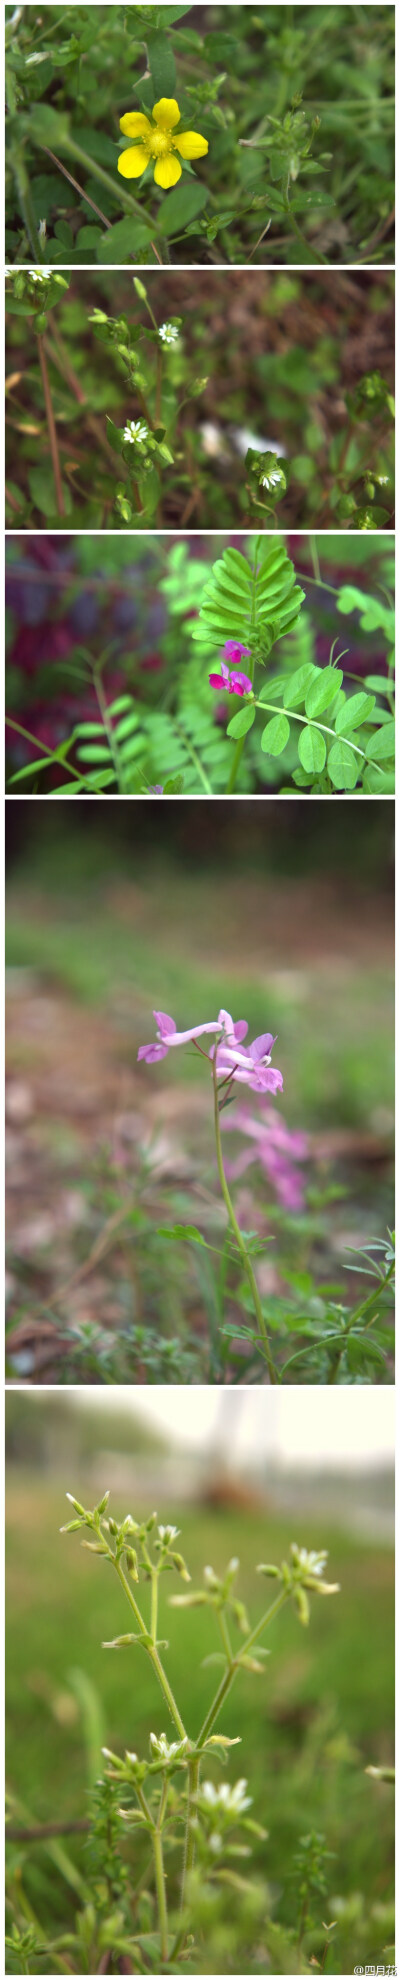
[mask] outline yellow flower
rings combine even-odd
[[[120,119],[120,129],[129,139],[140,140],[121,153],[118,159],[118,169],[125,178],[138,177],[144,173],[151,159],[154,159],[154,180],[164,189],[168,189],[177,183],[181,175],[182,169],[177,152],[185,159],[195,159],[208,153],[208,142],[199,133],[187,131],[173,137],[173,130],[180,120],[179,107],[175,99],[162,98],[154,107],[152,113],[153,122],[140,112],[128,113]]]

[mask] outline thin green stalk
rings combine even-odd
[[[153,1569],[152,1573],[151,1596],[151,1634],[155,1645],[156,1644],[157,1636],[158,1608],[158,1588],[159,1578],[157,1569]]]
[[[147,1641],[145,1646],[162,1690],[172,1718],[181,1738],[186,1738],[186,1731],[173,1695],[172,1690],[158,1654],[156,1646],[150,1647]],[[147,1636],[146,1626],[120,1563],[118,1563],[110,1548],[109,1554],[140,1629],[140,1633]]]
[[[54,481],[57,513],[60,517],[64,517],[65,507],[60,466],[57,432],[54,414],[47,360],[43,336],[38,334],[37,340],[41,373],[50,450]]]
[[[217,1063],[216,1053],[212,1061],[214,1097],[214,1119],[218,1170],[221,1189],[228,1215],[251,1291],[258,1325],[260,1339],[263,1343],[270,1377],[271,1385],[277,1384],[278,1379],[271,1352],[268,1333],[263,1314],[257,1285],[250,1258],[243,1241],[232,1204],[224,1170],[220,1126]]]
[[[238,1657],[234,1661],[225,1674],[219,1686],[213,1702],[206,1716],[198,1736],[198,1747],[202,1746],[208,1737],[228,1693],[241,1666],[241,1658],[247,1654],[264,1630],[274,1618],[288,1598],[290,1591],[285,1587],[258,1623],[245,1639]]]
[[[286,710],[262,700],[255,702],[255,707],[265,709],[273,714],[279,714],[286,713],[290,719],[322,731],[332,737],[335,741],[342,740],[346,742],[351,749],[365,760],[365,752],[358,746],[348,736],[338,737],[336,731],[318,719],[308,717],[306,714],[299,714],[291,709]],[[372,763],[373,759],[368,758],[368,762]]]
[[[161,1959],[164,1964],[168,1958],[168,1918],[162,1840],[160,1829],[154,1828],[152,1837],[155,1872],[160,1938],[160,1949]]]
[[[69,772],[71,778],[85,788],[92,792],[92,787],[82,774],[76,771],[67,759],[64,754],[49,747],[42,743],[39,738],[35,736],[19,723],[6,715],[5,720],[6,725],[34,744],[51,763],[56,762],[65,770]]]
[[[86,152],[72,137],[68,136],[59,143],[59,148],[64,150],[87,169],[91,177],[95,176],[99,182],[112,194],[116,204],[124,207],[126,212],[136,219],[140,218],[143,224],[147,217],[141,205],[131,195],[127,194],[123,185],[113,180],[111,176],[94,158],[90,157]],[[40,146],[40,150],[46,147]]]
[[[195,1855],[195,1834],[192,1819],[193,1800],[198,1788],[200,1768],[200,1759],[197,1755],[188,1761],[188,1789],[184,1857],[182,1875],[181,1898],[181,1910],[184,1906],[187,1878],[189,1873],[193,1866]]]
[[[18,193],[24,224],[35,260],[39,265],[45,263],[45,248],[38,231],[32,199],[28,176],[21,156],[18,152],[14,154],[13,161]]]

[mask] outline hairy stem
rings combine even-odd
[[[181,1910],[184,1906],[186,1890],[187,1877],[193,1866],[195,1855],[195,1836],[192,1819],[193,1807],[193,1800],[198,1788],[200,1769],[200,1760],[198,1756],[194,1756],[188,1763],[188,1785],[184,1856],[182,1874],[181,1901]]]
[[[46,354],[44,346],[43,338],[40,334],[37,339],[45,405],[48,432],[54,479],[57,511],[59,516],[63,518],[65,511],[58,447],[57,433],[52,401]]]
[[[208,1737],[219,1714],[222,1705],[230,1690],[236,1676],[241,1666],[241,1658],[249,1652],[264,1630],[276,1616],[288,1598],[290,1591],[285,1587],[258,1623],[245,1639],[239,1655],[227,1670],[222,1679],[212,1704],[207,1714],[200,1731],[197,1744],[200,1748]]]
[[[218,1084],[216,1053],[212,1061],[214,1097],[214,1118],[218,1171],[221,1188],[228,1215],[251,1291],[260,1337],[263,1343],[271,1384],[276,1384],[278,1379],[270,1348],[269,1338],[263,1314],[257,1285],[250,1258],[242,1238],[233,1207],[224,1171],[220,1127]]]
[[[153,1832],[152,1838],[154,1859],[160,1938],[160,1949],[161,1959],[164,1964],[168,1958],[168,1917],[163,1853],[162,1836],[158,1826]]]

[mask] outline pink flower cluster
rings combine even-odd
[[[223,652],[224,656],[221,661],[220,673],[209,675],[209,682],[212,687],[218,690],[224,690],[242,696],[246,693],[251,693],[253,689],[252,681],[245,673],[238,668],[238,664],[243,656],[250,657],[250,650],[237,641],[228,640],[225,644]],[[233,663],[231,668],[226,662]]]
[[[242,1047],[248,1031],[247,1021],[238,1021],[235,1025],[230,1014],[221,1009],[217,1020],[193,1027],[183,1032],[178,1032],[174,1021],[163,1012],[153,1012],[158,1027],[156,1041],[139,1048],[137,1059],[152,1063],[165,1057],[171,1048],[188,1043],[207,1033],[219,1033],[217,1041],[212,1045],[209,1056],[216,1059],[217,1075],[228,1085],[233,1081],[247,1085],[257,1092],[277,1092],[283,1089],[282,1073],[270,1065],[271,1052],[276,1040],[271,1033],[260,1034],[243,1052]]]
[[[235,1111],[223,1115],[223,1126],[245,1135],[252,1141],[253,1146],[240,1152],[232,1162],[226,1163],[226,1175],[233,1180],[240,1178],[254,1160],[258,1160],[274,1189],[279,1203],[287,1210],[295,1213],[304,1207],[304,1178],[296,1165],[304,1162],[308,1155],[308,1137],[300,1131],[291,1131],[272,1106],[267,1106],[259,1118],[253,1118],[245,1103]]]

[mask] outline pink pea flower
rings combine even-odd
[[[138,1052],[138,1060],[144,1059],[148,1064],[165,1057],[171,1047],[188,1043],[204,1033],[217,1032],[220,1028],[219,1020],[209,1022],[182,1032],[178,1032],[174,1021],[165,1013],[154,1011],[153,1015],[157,1024],[157,1041],[141,1047]]]
[[[227,691],[242,696],[246,693],[252,692],[252,683],[249,677],[243,672],[238,669],[231,671],[222,659],[220,674],[210,674],[209,683],[214,689]],[[237,648],[238,652],[248,650]]]
[[[248,1085],[256,1092],[276,1092],[283,1089],[283,1078],[281,1072],[270,1065],[271,1051],[276,1041],[275,1037],[269,1033],[262,1034],[254,1040],[245,1052],[240,1049],[249,1029],[246,1021],[240,1021],[234,1025],[229,1013],[221,1011],[220,1016],[222,1023],[223,1036],[217,1045],[211,1048],[210,1056],[213,1057],[216,1049],[218,1076]]]
[[[308,1155],[308,1137],[300,1131],[291,1131],[272,1106],[267,1106],[259,1118],[253,1118],[247,1107],[243,1105],[223,1115],[223,1127],[245,1134],[252,1142],[254,1147],[242,1150],[232,1162],[226,1164],[226,1173],[230,1180],[239,1179],[254,1160],[258,1159],[262,1168],[275,1189],[277,1198],[282,1207],[294,1213],[303,1209],[305,1189],[304,1178],[296,1165],[305,1161]]]

